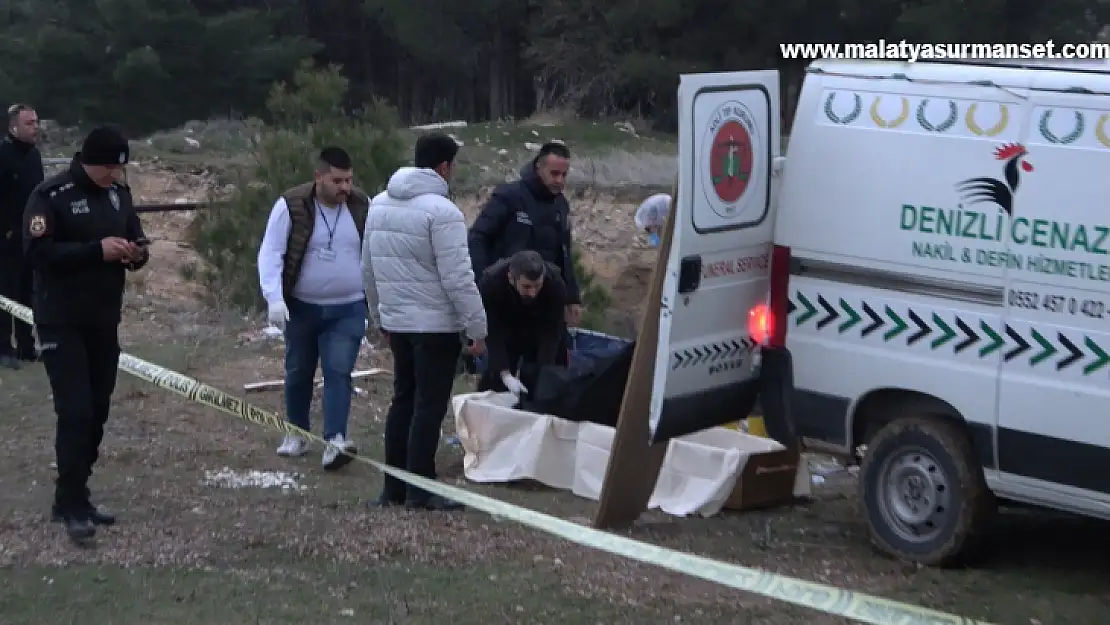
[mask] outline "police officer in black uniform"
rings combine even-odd
[[[26,257],[35,272],[33,307],[42,358],[51,385],[57,419],[55,448],[58,473],[52,515],[54,520],[63,523],[71,539],[80,542],[95,535],[95,525],[111,525],[115,517],[90,502],[87,485],[101,443],[115,385],[120,348],[118,338],[126,270],[139,270],[149,260],[148,243],[134,208],[129,187],[119,181],[129,158],[129,145],[120,131],[112,127],[100,127],[89,133],[67,171],[44,180],[32,193],[24,212],[23,233]]]
[[[0,138],[0,294],[23,305],[31,305],[32,271],[25,265],[21,232],[23,212],[32,191],[44,178],[43,163],[37,146],[39,122],[35,109],[23,104],[14,104],[8,110],[8,132]],[[19,369],[22,362],[31,362],[37,359],[30,325],[14,319],[6,313],[0,313],[0,367]],[[8,340],[14,324],[15,349]]]
[[[476,282],[480,281],[486,269],[499,260],[507,258],[522,250],[535,250],[547,262],[555,265],[565,286],[567,300],[565,320],[568,325],[575,326],[579,323],[582,310],[581,296],[571,253],[574,248],[569,205],[564,193],[570,166],[571,153],[563,143],[549,142],[541,147],[536,157],[523,166],[520,181],[502,184],[495,189],[469,230],[468,243]],[[564,329],[559,350],[565,352],[570,348],[570,334]],[[476,369],[475,364],[464,359],[467,370]]]
[[[573,244],[569,204],[564,194],[564,190],[570,165],[570,151],[564,144],[552,142],[542,146],[537,156],[521,169],[521,180],[497,186],[468,232],[468,242],[475,276],[478,281],[489,266],[522,250],[535,250],[545,261],[558,267],[567,292],[567,323],[577,325],[581,311],[580,293],[571,255]]]

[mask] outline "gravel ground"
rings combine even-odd
[[[368,510],[364,505],[380,488],[380,475],[356,463],[335,476],[322,473],[317,454],[289,461],[274,456],[275,437],[122,376],[93,489],[99,500],[120,513],[121,524],[102,533],[92,549],[74,549],[45,518],[50,498],[53,422],[45,378],[39,367],[0,375],[0,387],[7,397],[0,424],[0,621],[5,625],[78,622],[131,623],[350,623],[480,623],[697,623],[826,624],[847,622],[577,547],[475,512],[452,514]],[[870,550],[856,510],[853,475],[843,471],[815,488],[815,500],[796,507],[702,519],[678,519],[650,512],[629,533],[637,539],[1005,624],[1106,623],[1110,553],[1103,523],[1020,512],[1007,513],[998,527],[995,554],[985,569],[961,571],[923,569],[888,560]],[[245,382],[276,378],[280,368],[280,344],[244,341],[242,332],[205,329],[204,338],[132,337],[128,351],[238,393]],[[591,518],[595,504],[541,487],[483,485],[475,490],[568,518]],[[389,380],[359,382],[364,393],[355,398],[353,433],[363,449],[377,455]],[[445,444],[440,465],[443,480],[462,483],[461,453]],[[226,486],[228,478],[254,471],[270,476],[273,488]],[[277,408],[281,392],[252,394],[257,403]],[[382,363],[370,353],[363,365]],[[221,474],[225,486],[207,484]],[[281,478],[297,482],[281,489]]]

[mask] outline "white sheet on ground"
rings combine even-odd
[[[464,451],[464,472],[469,481],[492,483],[529,479],[594,500],[599,499],[615,432],[613,428],[591,423],[579,423],[510,408],[516,402],[512,394],[486,392],[457,395],[452,400],[457,432]],[[662,469],[648,506],[673,515],[684,516],[695,513],[706,517],[717,514],[733,492],[747,460],[754,454],[780,450],[784,447],[776,441],[724,428],[715,428],[672,440],[669,444]],[[809,495],[809,479],[801,462],[794,489],[796,495]]]
[[[574,483],[574,458],[579,424],[511,408],[517,399],[510,393],[491,392],[458,395],[452,398],[452,407],[455,415],[457,435],[464,450],[464,471],[467,478],[479,483],[495,483],[526,479],[531,479],[552,487],[570,490]]]

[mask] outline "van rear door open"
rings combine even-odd
[[[780,154],[780,114],[778,71],[752,71],[681,76],[678,97],[679,131],[679,179],[672,218],[675,222],[662,292],[658,347],[653,380],[650,424],[653,441],[657,442],[745,418],[760,392],[757,342],[763,340],[749,331],[749,313],[768,300],[774,215],[772,180],[775,160]]]

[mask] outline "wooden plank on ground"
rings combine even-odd
[[[245,384],[243,388],[245,392],[259,392],[269,390],[279,389],[284,387],[284,380],[271,380]],[[380,368],[373,368],[371,369],[355,371],[351,374],[352,379],[359,379],[367,377],[374,377],[384,375],[392,375],[391,371]],[[321,385],[323,382],[322,378],[318,378],[314,381],[316,385]]]

